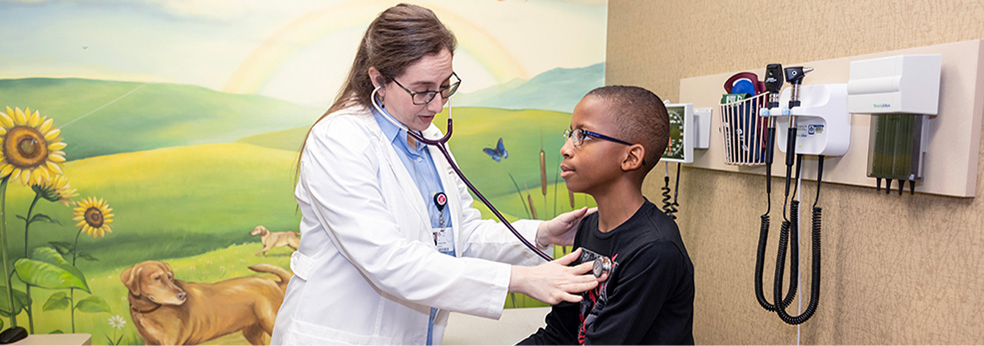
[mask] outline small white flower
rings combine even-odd
[[[108,319],[108,321],[110,326],[119,330],[123,329],[126,323],[126,321],[119,315],[115,315]]]

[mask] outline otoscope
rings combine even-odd
[[[775,136],[775,127],[776,121],[775,117],[769,117],[769,123],[767,132],[766,169],[767,210],[761,217],[760,234],[756,257],[755,276],[755,289],[756,297],[760,305],[768,311],[776,311],[776,306],[768,302],[764,296],[762,280],[765,254],[770,226],[772,165],[774,156]],[[769,109],[778,109],[780,92],[783,82],[783,73],[781,64],[769,64],[766,68],[765,89],[770,93],[768,107],[762,110],[763,116],[767,116]],[[797,279],[798,273],[798,251],[793,251],[790,260],[797,264],[791,266],[791,275],[789,281],[789,289],[785,298],[781,301],[783,307],[788,306],[795,296],[798,284]],[[797,240],[792,244],[798,244]]]
[[[800,106],[799,93],[799,87],[805,74],[812,71],[812,68],[792,67],[784,69],[786,79],[792,86],[791,97],[789,103],[789,126],[787,138],[786,163],[787,167],[784,203],[784,220],[781,227],[776,269],[773,299],[779,301],[782,290],[782,282],[786,251],[788,241],[791,253],[790,266],[791,282],[798,273],[798,213],[799,201],[794,198],[790,203],[790,216],[786,220],[785,209],[786,201],[789,197],[789,189],[794,157],[795,156],[796,175],[795,179],[799,181],[802,159],[802,154],[797,155],[795,151],[796,129],[796,117],[792,115],[792,109]],[[824,156],[819,155],[817,195],[813,210],[812,229],[812,247],[813,251],[811,297],[807,308],[800,316],[790,316],[785,310],[785,305],[775,305],[776,312],[783,321],[789,324],[801,324],[810,318],[816,310],[819,299],[820,283],[820,225],[821,209],[816,206],[819,199],[819,191],[822,178],[822,172]]]

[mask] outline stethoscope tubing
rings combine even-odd
[[[382,110],[377,104],[374,96],[380,87],[378,87],[372,91],[370,99],[372,106],[390,122],[406,130],[408,134],[416,140],[423,143],[437,147],[456,174],[466,185],[493,213],[509,230],[509,231],[527,247],[539,256],[548,262],[554,259],[539,249],[519,233],[510,222],[506,220],[503,216],[466,177],[451,157],[446,145],[452,135],[453,129],[451,111],[451,107],[449,103],[449,113],[446,133],[442,138],[434,140],[425,138],[397,121],[388,113]]]

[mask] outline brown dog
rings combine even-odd
[[[246,339],[254,345],[266,345],[266,335],[271,335],[277,313],[283,301],[285,288],[292,274],[282,268],[268,264],[259,264],[248,267],[253,271],[271,273],[279,277],[279,282],[264,277],[239,277],[215,283],[195,283],[176,280],[170,267],[165,263],[157,261],[144,261],[124,270],[121,274],[121,281],[129,290],[130,315],[139,334],[148,345],[177,345],[200,344],[209,340],[241,330]]]
[[[255,236],[260,235],[263,246],[263,249],[255,253],[255,255],[261,255],[265,256],[265,253],[274,247],[279,246],[287,246],[294,250],[297,250],[299,243],[299,232],[270,232],[266,227],[259,225],[249,234]]]

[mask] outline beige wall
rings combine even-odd
[[[963,199],[926,195],[904,196],[877,194],[870,188],[826,184],[820,194],[824,216],[822,286],[818,312],[802,326],[802,344],[983,344],[984,336],[984,184],[978,183],[977,199]],[[679,79],[763,67],[770,62],[794,63],[984,38],[984,1],[760,1],[677,0],[673,1],[609,0],[606,84],[644,85],[666,99],[678,99]],[[764,177],[684,167],[680,187],[680,226],[696,269],[695,339],[702,344],[796,344],[798,331],[759,306],[754,295],[753,276],[760,215],[765,211]],[[779,214],[774,205],[781,203],[781,178],[774,181],[772,229],[766,263],[766,293],[771,298]],[[654,170],[643,191],[654,202],[658,201],[664,173],[662,164]],[[804,185],[803,199],[812,202],[815,185]],[[804,273],[804,309],[809,298],[809,272]],[[810,265],[808,248],[801,255],[805,270]],[[808,232],[804,232],[803,247],[808,247]]]

